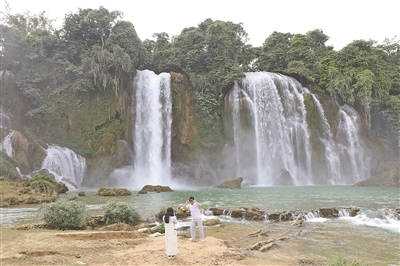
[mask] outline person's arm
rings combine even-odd
[[[202,204],[198,202],[195,200],[194,199],[194,203],[198,203],[197,204],[200,208],[202,205]]]
[[[188,203],[189,204],[188,200],[187,200],[182,208],[186,210],[187,208]]]

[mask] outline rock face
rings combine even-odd
[[[386,160],[378,164],[377,170],[375,175],[368,179],[356,183],[352,186],[375,187],[400,187],[400,164],[398,160],[393,159],[391,160]]]
[[[168,186],[154,185],[156,186],[150,185],[146,185],[137,193],[140,194],[147,194],[147,192],[154,192],[158,193],[163,192],[173,192],[173,190]]]
[[[0,71],[0,103],[11,115],[10,127],[19,130],[13,141],[13,161],[6,159],[7,165],[0,165],[0,171],[14,180],[18,180],[22,176],[15,170],[17,166],[23,175],[28,174],[41,168],[41,163],[46,155],[44,139],[52,138],[55,144],[63,144],[86,158],[87,171],[81,185],[85,187],[112,187],[117,183],[109,177],[113,170],[131,165],[132,160],[131,147],[133,147],[133,116],[131,109],[133,103],[132,99],[135,91],[133,87],[133,76],[121,76],[121,86],[117,95],[110,87],[104,90],[78,94],[62,104],[53,104],[47,112],[52,116],[42,115],[40,109],[19,89],[12,71]],[[220,94],[200,88],[201,82],[196,83],[180,69],[172,66],[162,68],[171,73],[172,112],[171,139],[171,160],[174,166],[174,178],[188,186],[214,186],[222,182],[224,176],[238,176],[231,166],[234,148],[230,143],[233,138],[232,114]],[[363,135],[368,136],[367,145],[373,153],[371,164],[371,172],[372,178],[355,184],[357,186],[399,186],[400,175],[399,168],[399,155],[397,150],[395,157],[387,155],[387,150],[380,141],[363,131]],[[312,171],[315,177],[313,184],[321,184],[319,177],[325,176],[327,169],[323,156],[324,146],[319,140],[318,132],[322,132],[320,120],[312,95],[306,93],[304,97],[307,114],[307,122],[310,127],[310,143],[315,151],[310,159],[318,163],[312,165]],[[338,104],[331,97],[319,95],[328,121],[332,128],[336,128],[339,120]],[[289,186],[296,185],[288,169],[275,176],[275,186]],[[241,110],[241,124],[250,126],[252,119],[250,105]],[[2,140],[12,129],[0,129],[0,136]],[[234,189],[238,188],[224,182],[219,187]],[[246,183],[250,184],[252,180],[246,176]]]
[[[274,186],[294,186],[295,184],[292,176],[288,170],[286,169],[282,169],[278,177],[274,183]]]
[[[241,183],[243,182],[243,178],[241,177],[238,178],[226,181],[215,187],[216,188],[233,189],[241,189]]]
[[[98,195],[103,196],[129,196],[131,195],[131,191],[125,188],[119,188],[121,189],[113,188],[100,188],[98,192]]]

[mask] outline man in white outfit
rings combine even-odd
[[[189,209],[192,217],[192,220],[190,228],[191,230],[191,238],[188,240],[194,242],[196,237],[196,224],[197,226],[199,231],[200,237],[200,241],[204,243],[204,235],[202,221],[202,215],[199,208],[203,205],[193,199],[195,198],[191,196],[182,208]]]

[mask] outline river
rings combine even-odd
[[[228,211],[241,207],[255,208],[268,212],[318,209],[324,207],[331,207],[354,206],[359,207],[360,211],[356,217],[341,217],[337,219],[327,219],[312,215],[307,218],[301,232],[295,232],[298,228],[280,225],[280,223],[272,223],[268,220],[255,222],[232,218],[228,215],[217,216],[223,222],[244,224],[264,230],[287,230],[287,234],[304,244],[305,249],[301,251],[310,256],[316,256],[323,257],[333,253],[375,265],[400,265],[400,219],[396,209],[400,207],[400,192],[399,188],[337,186],[306,186],[302,187],[249,187],[236,190],[229,190],[209,188],[186,188],[167,193],[151,193],[140,195],[133,191],[131,196],[119,197],[118,200],[130,202],[139,212],[142,218],[149,218],[164,208],[170,206],[176,209],[184,204],[187,199],[192,196],[203,205],[204,219],[208,219],[214,217],[208,209],[214,207]],[[9,208],[1,208],[1,227],[10,227],[17,224],[41,221],[38,215],[38,205],[27,205]],[[84,191],[86,195],[77,199],[87,204],[89,210],[100,211],[102,206],[110,198],[97,196],[97,189],[82,189],[59,195],[58,201],[68,200],[80,191]],[[181,221],[181,225],[189,223],[187,221]]]

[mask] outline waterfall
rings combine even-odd
[[[233,114],[233,132],[235,141],[238,175],[246,177],[255,185],[270,185],[281,182],[280,176],[284,176],[285,184],[298,185],[309,185],[308,177],[311,173],[311,154],[306,119],[306,112],[304,103],[302,87],[295,80],[281,75],[264,72],[247,73],[242,82],[242,89],[235,85],[229,96]],[[250,114],[246,114],[246,110],[250,110]]]
[[[8,156],[13,157],[12,140],[13,134],[14,136],[14,131],[11,131],[3,140],[0,144],[0,150],[6,153]]]
[[[154,72],[147,70],[137,71],[134,81],[134,87],[136,95],[133,97],[132,108],[132,116],[134,120],[133,132],[133,172],[130,179],[132,185],[136,187],[148,184],[157,185],[162,184],[168,186],[171,178],[171,141],[172,105],[170,83],[170,74],[164,73],[157,75]]]
[[[61,147],[56,145],[48,145],[47,154],[45,158],[42,163],[41,168],[46,169],[55,176],[57,182],[66,184],[70,191],[79,188],[81,184],[85,174],[86,170],[86,162],[85,158],[77,154],[73,151],[65,147]]]
[[[356,111],[348,105],[344,105],[339,109],[340,119],[337,132],[337,137],[336,139],[338,148],[338,155],[340,159],[341,168],[341,175],[339,179],[333,180],[335,184],[354,183],[366,179],[370,177],[370,165],[371,157],[362,140],[360,137],[359,128],[360,127],[359,118]]]
[[[327,168],[329,172],[330,176],[328,182],[329,184],[333,185],[337,185],[338,183],[337,181],[341,179],[340,176],[340,159],[337,152],[337,146],[333,138],[332,132],[324,111],[321,104],[315,95],[312,95],[313,101],[317,108],[321,122],[322,122],[322,126],[324,130],[321,137],[320,136],[320,141],[324,144],[325,148],[325,157],[327,164]]]
[[[235,147],[236,175],[244,177],[247,183],[260,186],[283,185],[313,185],[315,180],[318,180],[318,184],[324,183],[335,185],[351,184],[369,177],[369,154],[359,135],[359,123],[356,111],[347,105],[340,108],[340,120],[334,137],[323,109],[317,98],[293,78],[278,74],[265,72],[258,72],[254,73],[246,73],[241,85],[235,83],[230,92],[226,95],[225,102],[230,109],[231,114]],[[313,161],[313,152],[310,142],[310,128],[306,120],[307,114],[304,101],[304,93],[311,94],[319,116],[323,131],[319,133],[319,140],[324,147],[326,165],[318,168]],[[320,176],[319,169],[327,169],[327,176]],[[312,175],[319,174],[317,179]]]
[[[11,121],[9,116],[5,109],[1,104],[0,107],[0,128],[11,128]]]

